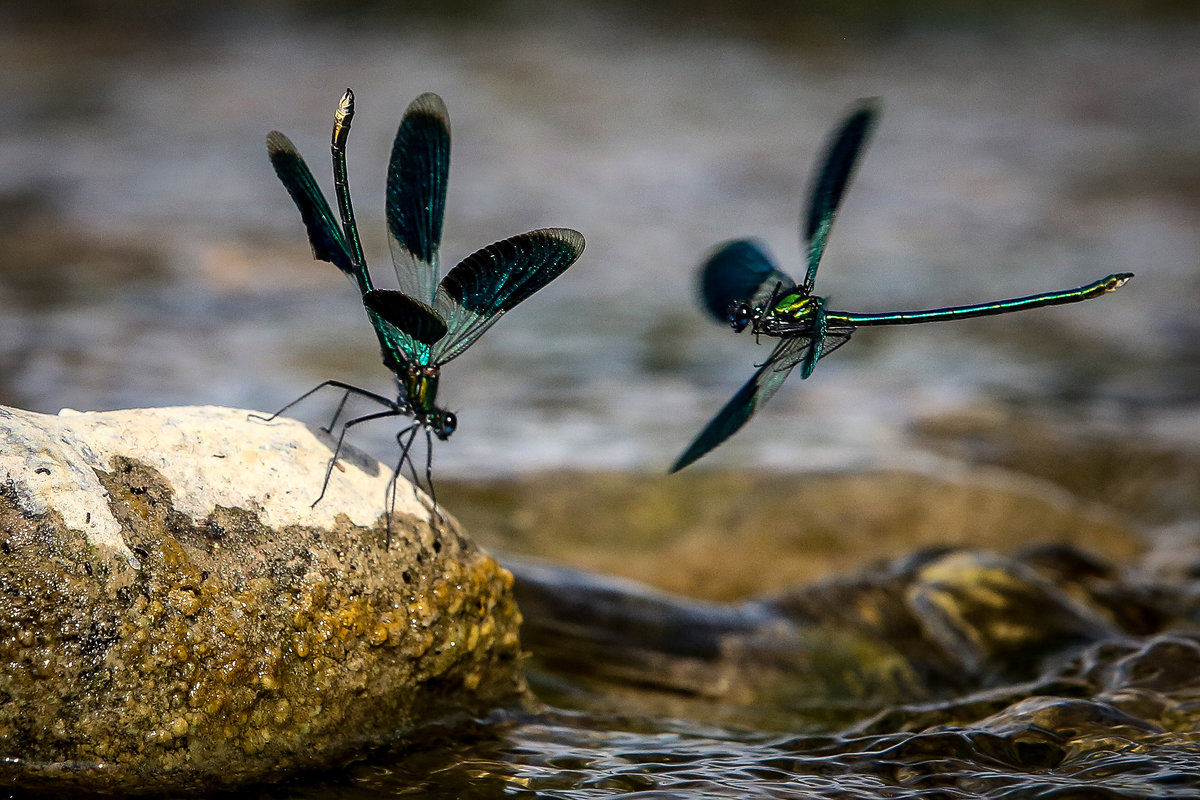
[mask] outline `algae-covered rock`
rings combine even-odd
[[[242,411],[210,407],[151,409],[51,416],[0,408],[0,784],[58,790],[71,787],[123,792],[221,788],[327,764],[370,743],[455,711],[480,712],[521,699],[526,691],[519,669],[518,621],[510,575],[462,534],[456,521],[430,512],[427,499],[402,483],[393,509],[391,547],[386,549],[385,491],[391,471],[354,452],[345,453],[316,507],[331,443],[291,419],[263,422]]]

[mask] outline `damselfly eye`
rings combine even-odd
[[[457,427],[457,416],[452,412],[444,412],[437,418],[434,431],[438,438],[443,441],[449,438],[455,431]]]
[[[731,305],[728,314],[728,322],[735,332],[740,332],[748,326],[752,318],[752,311],[749,305],[745,303]]]

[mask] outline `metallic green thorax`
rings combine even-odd
[[[418,415],[430,415],[437,411],[435,404],[440,372],[440,368],[435,366],[425,366],[410,364],[406,369],[401,379],[408,399],[414,413]]]
[[[801,291],[797,291],[788,294],[775,303],[768,313],[769,316],[792,322],[800,322],[811,318],[816,313],[819,304],[815,302],[816,298]]]

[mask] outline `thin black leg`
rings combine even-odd
[[[350,394],[366,398],[386,407],[396,409],[400,404],[388,397],[336,380],[327,380],[319,384],[290,402],[268,417],[252,412],[249,417],[267,421],[272,421],[288,410],[324,388],[333,387],[344,390],[346,394],[340,404],[334,418],[326,432],[331,432],[331,428]]]
[[[426,459],[425,470],[426,484],[428,488],[433,512],[440,521],[444,521],[439,509],[436,498],[436,494],[432,480],[432,466],[433,438],[430,430],[426,427],[427,454]]]
[[[350,396],[350,391],[343,391],[342,396],[329,423],[320,429],[326,433],[332,435],[332,430],[338,419],[341,415]]]
[[[421,427],[419,422],[412,425],[398,433],[396,439],[401,451],[396,467],[393,472],[391,479],[385,492],[385,500],[387,512],[387,533],[385,543],[385,550],[389,550],[392,530],[392,520],[397,489],[398,479],[400,475],[405,461],[407,460],[411,466],[410,449],[414,441],[417,430]],[[401,442],[406,434],[408,435],[407,441]]]
[[[326,492],[331,476],[332,470],[338,459],[343,445],[344,439],[349,428],[360,423],[378,419],[405,415],[403,411],[398,406],[382,411],[367,415],[350,420],[342,425],[333,455],[328,462],[321,491],[317,499],[312,504],[313,508],[318,504]]]

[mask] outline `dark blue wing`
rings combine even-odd
[[[292,143],[285,135],[277,131],[271,131],[266,140],[269,157],[275,171],[299,210],[307,230],[314,258],[332,263],[353,279],[356,273],[352,258],[341,228],[309,168]]]
[[[816,275],[838,207],[859,155],[878,115],[878,101],[874,99],[860,101],[856,109],[847,116],[831,139],[814,182],[803,234],[808,256],[806,275],[803,287],[807,293],[811,294]]]
[[[760,244],[752,240],[733,240],[718,246],[707,259],[700,272],[700,291],[704,307],[712,317],[722,324],[729,324],[729,306],[743,302],[758,306],[765,301],[780,283],[787,290],[795,285],[793,280],[777,268]]]
[[[439,270],[439,256],[450,159],[450,132],[448,115],[442,99],[437,94],[425,93],[410,104],[400,124],[394,141],[387,178],[386,211],[390,248],[401,291],[429,305],[434,303]]]
[[[446,322],[449,332],[433,346],[432,363],[441,364],[455,358],[505,313],[554,279],[574,263],[584,249],[584,239],[579,232],[568,229],[541,229],[514,236],[483,248],[465,259],[447,274],[439,287],[434,307]]]
[[[669,472],[674,473],[686,467],[719,445],[743,427],[758,409],[769,400],[799,363],[812,364],[835,350],[849,340],[852,330],[829,330],[822,341],[820,354],[813,355],[814,338],[807,336],[798,336],[781,339],[776,345],[766,362],[762,364],[752,378],[730,399],[679,457]]]
[[[786,379],[794,367],[803,359],[811,341],[808,337],[793,337],[780,340],[767,360],[714,417],[676,461],[669,472],[675,473],[694,462],[726,440],[746,424],[758,408],[774,394]]]

